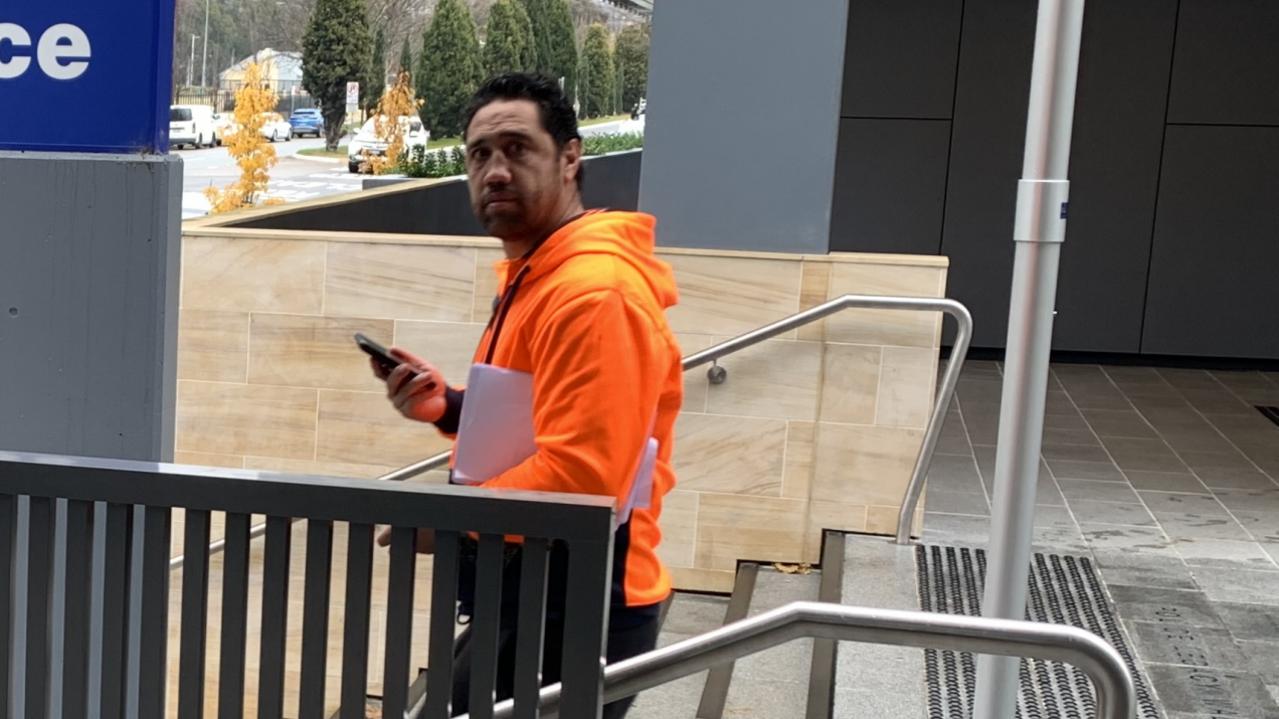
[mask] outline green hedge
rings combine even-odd
[[[465,175],[464,149],[460,146],[445,149],[428,151],[422,146],[417,146],[402,155],[398,164],[387,169],[386,173],[402,174],[412,178],[438,178]],[[614,133],[593,135],[583,139],[583,151],[585,156],[592,156],[641,148],[643,144],[643,133]]]

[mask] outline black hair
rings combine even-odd
[[[573,139],[581,140],[573,107],[557,81],[540,74],[509,72],[490,77],[474,94],[465,110],[462,140],[466,141],[466,133],[476,113],[492,102],[502,100],[528,100],[537,105],[542,126],[561,150]],[[577,183],[580,189],[582,184],[584,167],[579,165]]]

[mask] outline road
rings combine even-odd
[[[280,162],[271,170],[268,196],[294,202],[360,190],[364,176],[348,173],[345,160],[299,156],[297,151],[323,146],[323,139],[307,138],[274,144]],[[182,218],[188,219],[207,215],[210,205],[203,193],[208,186],[227,186],[239,176],[239,170],[224,147],[195,150],[174,150],[184,161],[184,182],[182,204]],[[586,135],[643,131],[643,122],[625,120],[582,127],[581,134]]]
[[[322,139],[307,138],[274,144],[280,162],[270,171],[269,196],[293,202],[329,195],[361,190],[361,176],[348,173],[345,161],[302,157],[296,154],[299,150],[324,146]],[[184,181],[182,204],[182,218],[187,219],[206,215],[210,204],[204,196],[204,189],[210,186],[226,186],[238,177],[240,171],[224,147],[175,151],[184,161]]]

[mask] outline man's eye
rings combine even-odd
[[[508,145],[507,150],[508,155],[515,157],[522,156],[526,150],[525,145],[519,142],[513,142]]]

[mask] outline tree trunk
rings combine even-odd
[[[343,127],[345,119],[345,110],[334,113],[324,113],[326,144],[326,151],[331,152],[336,152],[343,133]]]

